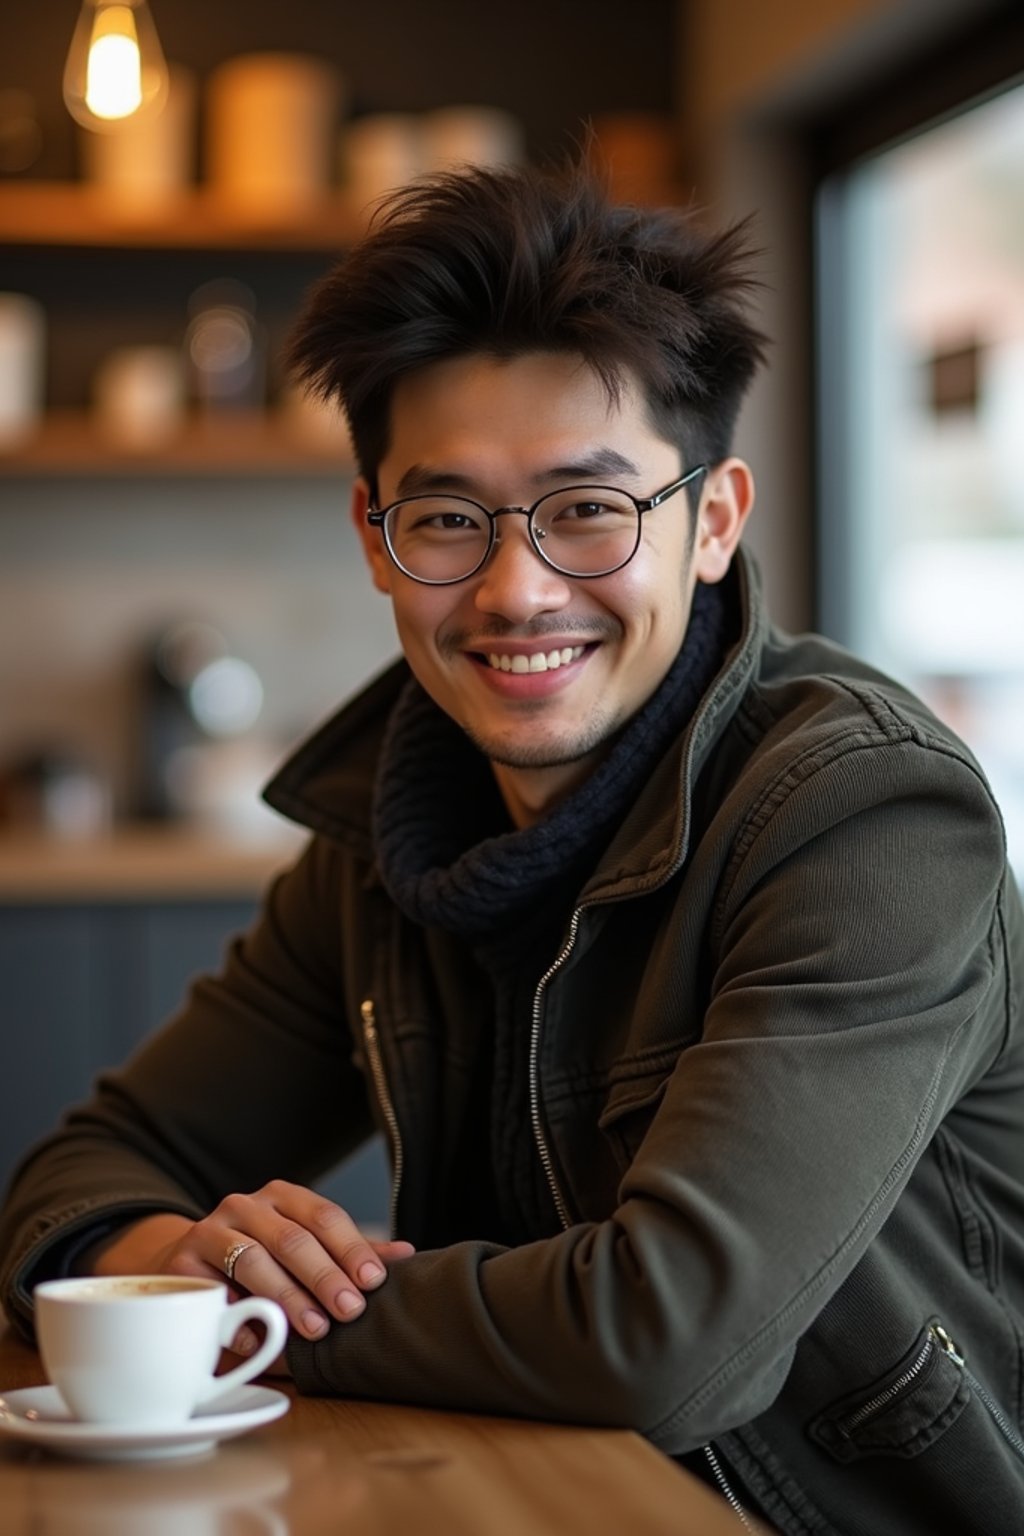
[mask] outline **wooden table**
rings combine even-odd
[[[741,1536],[742,1528],[727,1504],[631,1432],[588,1429],[423,1410],[396,1405],[295,1396],[288,1415],[198,1459],[159,1463],[96,1463],[60,1458],[8,1439],[0,1440],[0,1528],[6,1536],[575,1536]],[[39,1356],[8,1330],[0,1315],[0,1392],[44,1383]]]

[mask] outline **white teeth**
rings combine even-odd
[[[517,653],[513,655],[489,653],[487,658],[491,669],[518,674],[541,673],[567,665],[582,656],[585,646],[576,646],[554,650],[547,654],[540,652],[529,654]]]

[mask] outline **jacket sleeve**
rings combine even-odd
[[[0,1221],[0,1296],[8,1316],[24,1325],[30,1320],[29,1290],[57,1246],[131,1216],[160,1210],[200,1216],[230,1190],[255,1188],[275,1177],[307,1183],[367,1137],[372,1129],[362,1079],[351,1062],[339,971],[337,858],[326,844],[314,839],[294,867],[275,881],[253,930],[232,944],[222,975],[197,981],[183,1010],[140,1048],[122,1069],[100,1077],[91,1100],[69,1111],[58,1130],[29,1154],[16,1174]]]
[[[800,764],[771,784],[734,833],[707,942],[714,971],[701,1035],[658,1086],[661,1102],[638,1146],[607,1220],[574,1224],[555,1237],[511,1250],[465,1243],[397,1263],[361,1318],[312,1343],[294,1340],[288,1356],[300,1388],[492,1412],[634,1427],[674,1454],[690,1449],[764,1411],[781,1389],[799,1340],[878,1234],[943,1114],[998,1056],[1008,1030],[1008,990],[1000,911],[1006,866],[1000,821],[980,774],[941,748],[906,739],[878,746],[876,736],[813,764]],[[651,971],[661,968],[662,1005],[673,961],[652,947]]]

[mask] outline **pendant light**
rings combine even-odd
[[[146,0],[83,0],[65,67],[63,89],[65,103],[72,116],[86,129],[103,132],[115,131],[122,122],[140,113],[160,111],[166,99],[168,88],[168,69]]]

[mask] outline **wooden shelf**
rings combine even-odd
[[[0,834],[0,903],[89,900],[250,898],[257,896],[273,875],[294,859],[305,835],[283,823],[280,836],[264,841],[247,841],[185,827],[152,828],[122,827],[105,837],[77,841],[63,840],[43,833],[4,831]]]
[[[283,413],[224,413],[218,417],[190,420],[167,442],[147,448],[132,448],[108,437],[95,417],[85,412],[51,412],[29,438],[0,452],[0,475],[59,476],[83,473],[123,475],[165,473],[246,476],[278,472],[306,476],[335,476],[352,472],[353,461],[345,427],[339,422],[336,437]]]
[[[199,187],[182,194],[172,203],[153,210],[134,208],[101,188],[83,183],[28,181],[0,185],[0,244],[111,248],[339,251],[352,243],[365,227],[365,216],[339,192],[301,214],[277,218],[227,203],[208,188]]]

